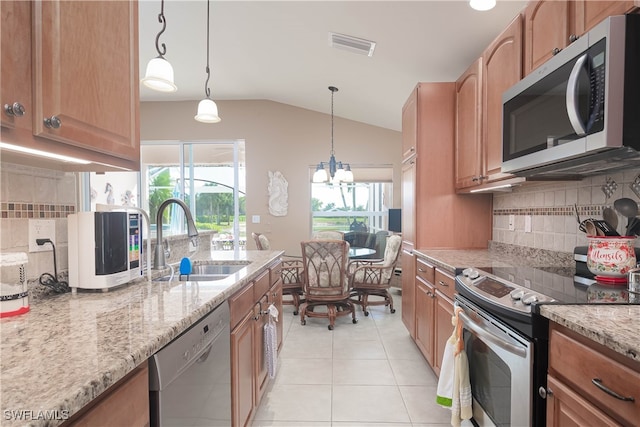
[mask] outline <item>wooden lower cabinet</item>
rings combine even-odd
[[[270,381],[264,351],[264,326],[268,321],[268,307],[273,303],[279,312],[279,317],[276,325],[278,341],[277,348],[280,349],[282,344],[282,282],[279,274],[270,274],[271,271],[280,271],[280,260],[262,272],[258,274],[254,280],[229,298],[231,317],[232,423],[233,426],[243,427],[251,424],[252,419],[259,404],[266,391]]]
[[[415,303],[416,308],[415,335],[415,342],[427,361],[431,366],[435,366],[434,347],[434,338],[435,292],[433,286],[420,278],[416,276]]]
[[[413,247],[404,241],[401,254],[402,278],[402,321],[407,328],[411,337],[415,339],[415,307],[416,303],[415,276],[415,257],[413,254]]]
[[[549,344],[549,364],[547,380],[547,426],[637,426],[640,416],[640,363],[611,350],[555,323],[550,321]]]
[[[254,402],[254,366],[253,364],[254,334],[253,330],[255,322],[253,312],[249,312],[237,327],[232,330],[231,335],[232,384],[232,426],[244,426],[248,425],[253,414]]]
[[[124,426],[139,427],[148,427],[150,423],[149,396],[149,378],[148,365],[146,361],[129,374],[122,380],[105,392],[104,397],[99,397],[82,412],[73,417],[66,425],[76,427]]]
[[[451,319],[453,315],[453,301],[439,291],[436,291],[435,316],[435,344],[434,353],[435,362],[432,366],[435,373],[439,376],[441,368],[446,342],[451,335],[453,330]]]
[[[578,426],[582,427],[591,426],[620,426],[615,421],[601,411],[596,408],[578,394],[573,391],[559,380],[552,376],[548,376],[547,381],[548,389],[552,390],[552,394],[547,396],[547,426],[552,427]]]
[[[453,312],[454,280],[452,276],[432,266],[421,258],[417,256],[415,264],[415,333],[414,340],[425,358],[436,374],[439,376],[446,343],[453,330],[451,320]]]

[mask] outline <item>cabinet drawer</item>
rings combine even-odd
[[[271,287],[269,270],[266,270],[258,276],[254,281],[254,289],[253,293],[254,301],[258,301],[264,294],[268,292],[269,288]]]
[[[568,384],[577,392],[606,413],[626,425],[633,425],[640,417],[640,372],[634,370],[622,363],[586,344],[587,340],[569,331],[558,328],[554,325],[550,331],[549,348],[549,373],[561,379]],[[592,382],[597,379],[604,386],[621,396],[634,397],[635,401],[627,401],[621,400],[603,391]]]
[[[444,272],[439,269],[435,269],[435,278],[434,282],[435,288],[453,300],[455,295],[455,281],[454,277]]]
[[[256,300],[254,297],[253,281],[238,291],[229,298],[229,303],[231,324],[231,329],[233,330],[235,326],[239,323],[252,308]]]
[[[435,283],[434,282],[435,271],[435,267],[429,264],[423,260],[418,258],[416,261],[416,276],[431,284]]]
[[[281,262],[277,262],[270,267],[270,284],[272,285],[274,284],[281,278],[282,264]]]

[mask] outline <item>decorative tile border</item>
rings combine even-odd
[[[49,204],[4,202],[0,204],[0,218],[17,219],[27,218],[40,219],[65,218],[70,214],[75,213],[75,205],[63,205]]]
[[[556,207],[542,207],[516,208],[496,209],[492,210],[494,215],[528,215],[551,216],[575,216],[575,210],[574,206],[558,206]],[[609,206],[607,205],[579,205],[577,206],[580,217],[591,217],[601,215],[604,206]]]

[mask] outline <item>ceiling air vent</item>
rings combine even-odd
[[[329,32],[329,45],[332,47],[341,49],[360,54],[366,55],[370,57],[373,55],[376,44],[375,42],[342,34]]]

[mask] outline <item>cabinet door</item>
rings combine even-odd
[[[283,336],[283,300],[282,281],[280,277],[278,279],[271,289],[270,292],[270,303],[273,303],[279,311],[278,320],[276,325],[277,329],[278,341],[278,352],[282,348]]]
[[[404,241],[415,244],[416,232],[416,226],[415,222],[416,214],[416,157],[414,157],[402,165],[401,186],[402,212],[401,211],[402,229],[402,237]]]
[[[446,343],[446,342],[451,335],[453,330],[451,319],[453,315],[453,302],[443,294],[436,290],[435,325],[435,362],[433,366],[435,374],[439,376]]]
[[[268,321],[268,315],[265,313],[261,313],[260,310],[266,311],[269,304],[268,296],[266,295],[259,301],[260,303],[256,309],[256,319],[254,323],[254,350],[255,372],[255,405],[258,406],[265,391],[268,384],[268,372],[266,359],[264,350],[265,346],[264,331],[264,327]]]
[[[401,254],[402,278],[402,321],[409,331],[411,337],[415,338],[415,257],[413,254],[413,246],[404,242]]]
[[[232,386],[232,414],[234,426],[246,426],[248,423],[252,414],[254,406],[254,324],[255,322],[253,312],[249,312],[245,317],[231,333]]]
[[[525,48],[524,71],[526,75],[541,65],[554,55],[555,49],[560,50],[568,45],[571,28],[571,8],[569,2],[562,0],[537,0],[529,3],[525,9]]]
[[[575,30],[577,35],[582,35],[608,16],[626,14],[636,8],[636,4],[633,0],[619,1],[602,1],[584,0],[576,2],[576,17]]]
[[[139,139],[138,30],[138,6],[136,1],[44,1],[34,3],[33,64],[34,82],[35,118],[33,131],[35,135],[58,141],[132,161],[139,165]],[[47,128],[43,120],[53,116],[61,121],[59,128]]]
[[[554,377],[548,375],[547,380],[548,384],[546,426],[551,427],[582,426],[620,426],[617,423],[572,390]]]
[[[0,25],[1,49],[0,53],[1,77],[1,105],[3,109],[0,119],[3,135],[10,129],[18,132],[22,129],[30,137],[33,117],[31,81],[32,74],[31,63],[31,30],[31,3],[26,1],[0,1],[1,20]],[[19,103],[24,109],[24,115],[16,117],[6,113],[5,105],[13,106],[14,103]]]
[[[465,188],[482,183],[483,178],[481,164],[482,160],[481,139],[481,108],[482,78],[482,59],[478,58],[456,82],[456,143],[455,157],[456,189]]]
[[[435,292],[432,286],[420,278],[416,276],[415,302],[416,321],[415,330],[416,328],[415,341],[430,366],[434,366],[434,345],[435,325],[434,321],[435,311]]]
[[[502,93],[520,80],[522,76],[522,19],[519,14],[498,38],[491,43],[483,54],[483,131],[484,163],[483,169],[488,181],[510,177],[512,175],[501,173],[502,153]]]
[[[402,140],[403,160],[405,160],[417,153],[417,124],[418,110],[417,112],[418,104],[417,100],[418,96],[418,89],[415,88],[405,103],[402,110]]]

